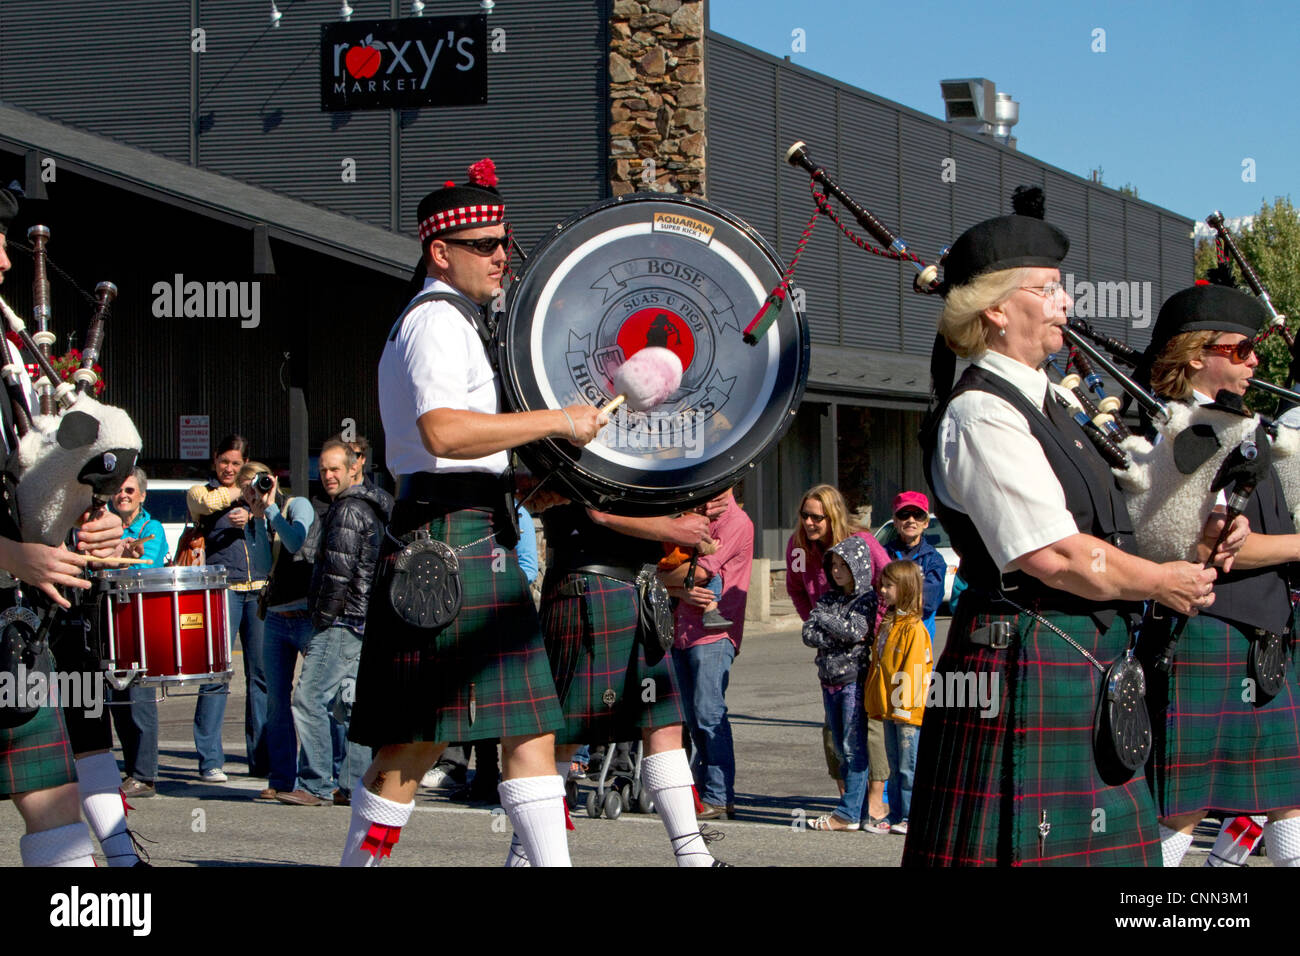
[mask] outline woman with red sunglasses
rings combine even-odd
[[[1287,566],[1300,560],[1300,542],[1275,471],[1271,468],[1250,497],[1245,510],[1252,532],[1237,556],[1232,571],[1215,580],[1213,604],[1182,624],[1177,616],[1157,607],[1144,623],[1138,650],[1147,666],[1148,693],[1154,736],[1153,754],[1146,770],[1159,809],[1164,865],[1177,865],[1191,843],[1193,829],[1208,813],[1236,815],[1268,814],[1264,832],[1273,865],[1300,866],[1300,686],[1287,652],[1279,685],[1251,668],[1249,660],[1269,639],[1290,646],[1292,610]],[[1162,306],[1146,356],[1152,390],[1166,399],[1206,405],[1224,392],[1242,396],[1259,363],[1252,345],[1270,317],[1258,299],[1234,289],[1206,284],[1177,292]],[[1232,833],[1221,834],[1207,864],[1221,865],[1245,858]],[[1168,672],[1151,666],[1152,659],[1166,650],[1173,627],[1183,627]]]

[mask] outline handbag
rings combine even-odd
[[[1247,674],[1255,684],[1257,705],[1268,703],[1282,688],[1285,682],[1286,664],[1289,643],[1282,635],[1257,629],[1250,637],[1250,645],[1247,655]]]
[[[393,558],[393,573],[388,590],[390,604],[395,614],[405,623],[421,629],[441,629],[453,621],[461,609],[463,598],[458,559],[454,550],[446,544],[433,538],[425,531],[418,531],[399,540],[403,547]]]
[[[642,567],[635,579],[637,598],[637,636],[644,649],[647,663],[653,666],[663,659],[673,644],[675,636],[672,602],[667,590],[658,577],[656,564],[649,564]]]
[[[188,523],[178,538],[176,551],[172,563],[177,566],[201,566],[205,564],[205,538],[198,526]]]
[[[15,693],[10,695],[0,707],[0,729],[10,730],[23,726],[35,717],[40,707],[49,704],[48,694],[43,697],[33,691],[32,675],[39,673],[47,674],[46,688],[50,669],[50,658],[46,652],[47,644],[37,616],[28,608],[15,606],[0,613],[0,673],[6,677]]]
[[[1130,649],[1107,668],[1102,678],[1094,727],[1094,759],[1102,779],[1112,785],[1125,782],[1144,765],[1151,751],[1153,739],[1149,712],[1145,701],[1146,683],[1143,668]]]

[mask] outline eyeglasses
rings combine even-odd
[[[909,510],[895,514],[895,521],[901,522],[909,520],[922,521],[927,518],[926,513],[919,510]]]
[[[809,520],[819,524],[827,520],[827,516],[823,514],[821,515],[813,514],[805,511],[801,511],[801,518],[805,520]]]
[[[497,248],[507,249],[510,241],[509,235],[500,237],[487,237],[476,239],[460,239],[444,237],[441,241],[451,244],[467,247],[482,255],[492,255]]]
[[[1244,338],[1240,342],[1233,344],[1214,344],[1205,346],[1204,351],[1212,352],[1227,358],[1235,365],[1243,364],[1248,361],[1255,350],[1254,341],[1248,338]]]
[[[140,493],[138,489],[132,489],[124,487],[120,488],[118,494],[132,496]]]
[[[1024,291],[1028,291],[1046,299],[1053,299],[1065,293],[1065,287],[1058,281],[1053,281],[1045,284],[1039,287],[1018,287]]]

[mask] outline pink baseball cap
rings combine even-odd
[[[905,508],[911,506],[921,509],[928,516],[930,512],[928,497],[923,493],[912,491],[905,491],[896,496],[893,505],[893,514],[897,514]]]

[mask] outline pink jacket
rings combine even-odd
[[[829,585],[824,566],[824,550],[814,543],[805,555],[796,554],[795,536],[791,534],[786,551],[786,589],[801,619],[807,621],[814,603],[828,590]],[[877,588],[882,570],[891,560],[885,549],[870,532],[863,530],[854,534],[867,541],[871,559],[871,583],[873,589]],[[881,605],[877,609],[876,627],[884,615],[885,607]]]

